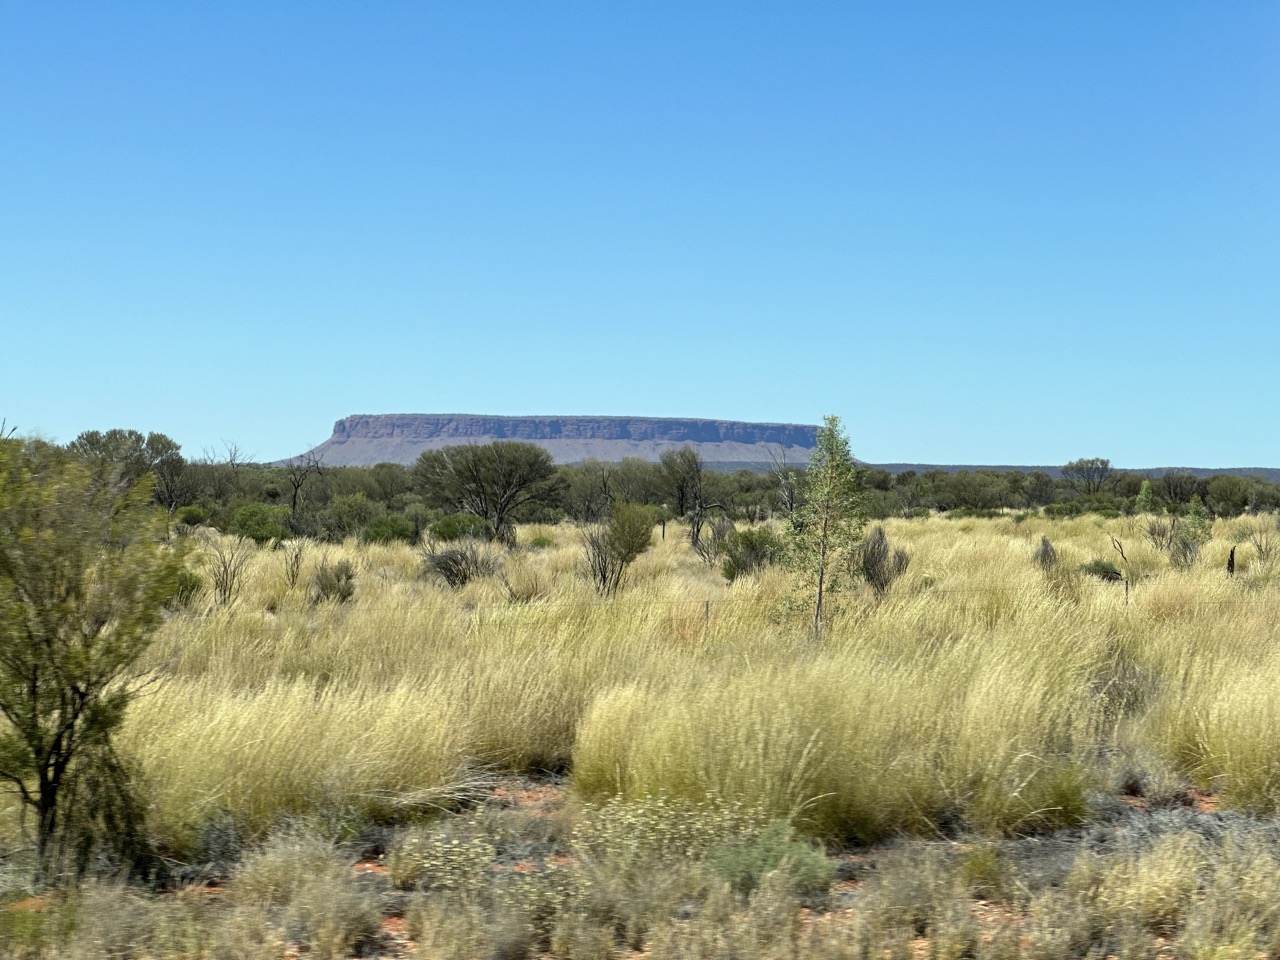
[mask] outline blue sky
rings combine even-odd
[[[1276,361],[1280,344],[1280,6],[1273,3],[648,3],[0,3],[0,418],[58,440],[116,426],[167,432],[192,456],[230,440],[262,460],[292,455],[326,438],[335,419],[354,413],[638,414],[812,423],[841,414],[856,455],[874,462],[1056,463],[1096,454],[1123,465],[1278,466]]]

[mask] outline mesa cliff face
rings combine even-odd
[[[784,454],[788,463],[805,464],[815,444],[817,427],[808,425],[751,423],[731,421],[630,417],[565,416],[513,417],[458,414],[353,415],[336,422],[332,436],[310,452],[330,465],[369,465],[381,462],[412,464],[423,451],[461,444],[481,444],[499,440],[515,440],[534,443],[548,450],[559,464],[591,458],[616,462],[627,456],[656,461],[664,451],[692,445],[708,465],[769,464],[771,455]]]

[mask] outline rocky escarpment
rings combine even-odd
[[[592,458],[615,462],[630,456],[656,461],[664,451],[692,445],[708,465],[768,464],[772,455],[784,455],[789,463],[806,463],[815,443],[817,426],[755,423],[715,420],[589,416],[562,416],[514,417],[458,414],[390,414],[351,416],[337,422],[331,437],[310,452],[330,465],[368,465],[381,462],[412,464],[423,451],[459,444],[480,444],[502,439],[532,442],[547,449],[559,463],[570,463]]]

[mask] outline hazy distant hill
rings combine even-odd
[[[770,454],[784,453],[788,463],[806,464],[816,441],[816,425],[769,424],[714,420],[593,416],[562,416],[513,417],[458,414],[354,415],[336,422],[332,436],[310,452],[330,465],[367,465],[383,462],[412,464],[423,451],[459,444],[481,444],[499,440],[516,440],[535,443],[547,449],[560,464],[591,458],[616,462],[627,456],[656,461],[662,452],[690,444],[711,468],[746,467],[770,463]]]
[[[320,457],[327,466],[368,465],[383,462],[412,464],[423,451],[459,444],[481,444],[499,440],[518,440],[535,443],[547,449],[558,463],[574,463],[589,458],[615,462],[629,456],[656,462],[664,451],[690,445],[698,451],[709,468],[725,471],[768,468],[772,455],[784,454],[788,465],[806,465],[816,441],[817,426],[696,419],[596,416],[499,416],[456,414],[353,415],[336,422],[331,438],[307,453]],[[895,474],[910,470],[920,473],[936,470],[950,472],[983,470],[1031,472],[1039,469],[1057,478],[1061,465],[977,465],[889,463],[872,465]],[[1175,468],[1127,468],[1156,477],[1168,469],[1190,472],[1201,477],[1223,474],[1260,477],[1273,482],[1280,481],[1280,469],[1272,468]]]

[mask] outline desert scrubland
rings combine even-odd
[[[1277,528],[1270,515],[1217,521],[1194,563],[1176,563],[1148,539],[1146,517],[1051,519],[1028,513],[993,519],[886,520],[885,534],[911,563],[882,596],[851,576],[835,598],[838,612],[815,642],[809,598],[781,565],[730,582],[693,552],[676,523],[633,563],[616,595],[601,597],[586,575],[580,531],[572,525],[519,527],[514,549],[477,545],[492,571],[455,589],[425,571],[422,549],[406,545],[318,544],[291,544],[250,547],[219,536],[190,542],[203,587],[168,614],[140,666],[148,685],[129,709],[118,743],[136,764],[147,805],[145,833],[161,864],[146,878],[99,880],[0,915],[0,931],[13,957],[242,957],[390,955],[608,957],[639,950],[652,957],[897,956],[1254,956],[1280,949],[1280,699],[1280,583],[1267,553]],[[24,903],[21,820],[15,805],[6,819],[10,901]],[[213,591],[211,557],[234,546],[245,560],[229,602]],[[346,562],[355,576],[347,602],[317,596],[315,574]],[[1081,572],[1110,562],[1120,580]],[[1057,563],[1036,561],[1047,537]]]

